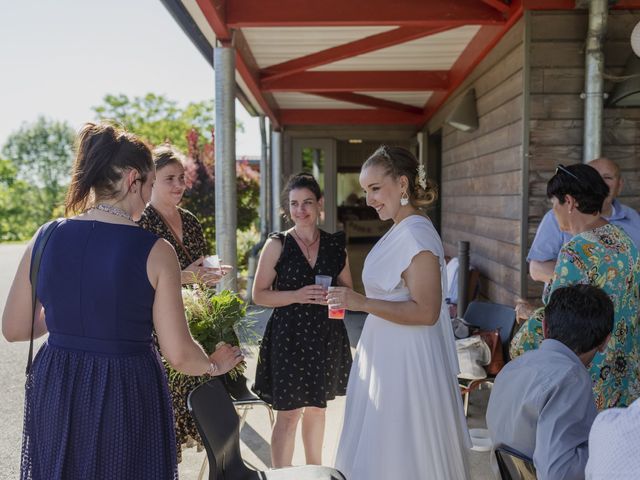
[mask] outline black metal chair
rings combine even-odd
[[[468,306],[464,316],[465,322],[486,331],[498,330],[502,347],[504,361],[507,362],[509,358],[509,344],[511,340],[516,319],[515,310],[512,306],[487,302],[473,301]],[[488,376],[487,378],[465,382],[465,378],[459,378],[461,391],[464,397],[464,408],[465,416],[467,413],[470,393],[485,383],[492,384],[496,376]]]
[[[271,427],[273,427],[275,420],[274,414],[270,405],[261,399],[251,391],[248,385],[249,380],[243,375],[236,375],[234,379],[230,374],[226,374],[220,377],[225,387],[231,398],[236,409],[240,415],[240,422],[239,429],[241,430],[245,422],[248,411],[257,406],[266,408],[269,416]]]
[[[239,418],[229,395],[219,379],[213,379],[193,389],[189,396],[187,402],[188,408],[193,416],[206,450],[209,461],[209,480],[347,480],[340,472],[332,468],[320,466],[310,466],[294,467],[260,472],[248,468],[242,459],[240,451]]]
[[[537,480],[536,471],[532,459],[517,451],[509,447],[502,445],[495,450],[495,453],[501,477],[502,480]]]

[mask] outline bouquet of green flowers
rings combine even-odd
[[[246,305],[237,293],[227,290],[217,293],[215,289],[197,287],[193,288],[183,288],[182,295],[186,317],[190,331],[194,339],[209,353],[213,352],[220,341],[233,345],[239,345],[239,334],[245,342],[251,342],[255,340],[256,336],[252,329],[255,322],[247,312]],[[243,374],[247,364],[243,361],[228,373],[233,377],[238,374]],[[184,375],[168,367],[170,381],[175,381]]]

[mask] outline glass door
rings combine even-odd
[[[337,211],[336,204],[336,142],[332,139],[293,139],[293,173],[302,171],[310,173],[316,178],[324,194],[324,211],[321,217],[320,224],[321,228],[331,233],[336,232],[336,215]]]

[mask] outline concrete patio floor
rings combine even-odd
[[[255,469],[264,470],[270,468],[270,440],[271,432],[268,414],[265,408],[257,407],[248,412],[245,424],[241,432],[241,450],[244,461]],[[323,464],[333,465],[343,418],[345,397],[341,397],[329,403],[327,410],[327,420],[323,453]],[[485,389],[472,393],[468,411],[468,428],[482,428],[486,427],[484,416],[489,395],[489,390]],[[197,479],[206,452],[197,452],[195,448],[183,449],[183,460],[179,467],[180,478],[184,480]],[[494,478],[489,465],[489,453],[471,451],[469,457],[471,468],[471,479],[476,480],[489,480]],[[364,315],[356,314],[348,314],[345,320],[351,343],[353,353],[364,323]],[[257,347],[245,348],[248,367],[246,377],[253,379],[255,374]],[[296,438],[296,445],[293,461],[294,465],[305,465],[301,434],[299,426]],[[256,308],[256,330],[262,336],[270,311]],[[203,478],[208,478],[208,468]]]

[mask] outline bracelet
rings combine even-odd
[[[215,376],[217,373],[219,369],[217,364],[215,362],[211,362],[204,375],[211,376]]]

